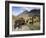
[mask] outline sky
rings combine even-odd
[[[18,16],[20,13],[24,13],[22,12],[26,10],[29,11],[33,9],[39,9],[39,8],[27,7],[17,7],[13,6],[12,9],[12,13],[14,16]]]

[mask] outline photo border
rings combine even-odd
[[[28,36],[39,35],[44,35],[45,33],[45,3],[41,3],[33,2],[24,2],[12,1],[5,1],[5,37],[13,37],[24,36]],[[28,34],[24,34],[12,35],[9,34],[9,3],[11,3],[16,4],[14,3],[19,4],[27,4],[38,5],[43,5],[43,33],[38,33]]]

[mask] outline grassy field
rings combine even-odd
[[[40,30],[40,22],[37,22],[33,24],[27,24],[23,25],[20,29],[26,31],[27,30]],[[14,31],[14,25],[15,20],[19,19],[20,18],[15,16],[15,18],[13,15],[12,20],[12,25],[13,27],[12,27]],[[15,32],[17,30],[18,32],[19,29],[15,29]]]
[[[40,23],[35,23],[37,24],[27,24],[31,31],[32,30],[40,30]]]

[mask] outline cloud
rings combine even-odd
[[[26,10],[30,11],[32,9],[30,8],[23,8]]]
[[[38,9],[40,8],[35,8],[29,7],[25,7],[24,9],[29,11],[33,9]]]

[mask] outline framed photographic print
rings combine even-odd
[[[44,35],[45,33],[45,24],[44,19],[45,21],[45,15],[44,17],[45,13],[44,10],[45,10],[44,6],[46,5],[44,3],[40,3],[30,2],[24,2],[10,1],[5,1],[5,37],[9,37],[22,36],[26,36],[39,35]]]

